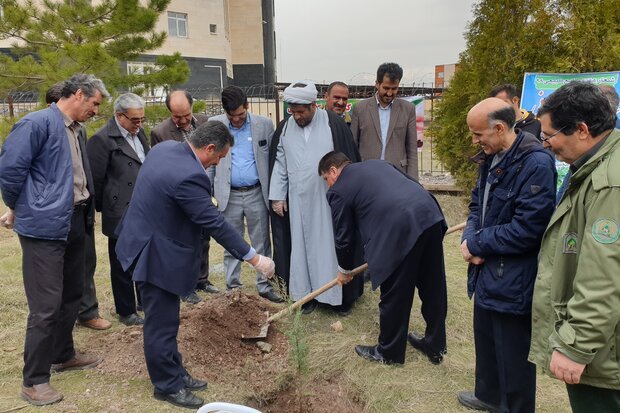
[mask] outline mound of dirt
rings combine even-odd
[[[254,342],[241,340],[242,335],[256,335],[267,320],[266,312],[278,310],[270,302],[260,297],[235,291],[214,296],[194,306],[182,309],[178,343],[184,365],[193,376],[215,382],[241,382],[245,385],[257,390],[272,382],[276,376],[287,368],[289,345],[285,336],[274,325],[270,326],[267,337],[261,340],[270,344],[271,348],[270,353],[263,353]],[[148,377],[144,357],[142,327],[128,327],[122,330],[103,335],[94,336],[90,346],[93,350],[99,350],[104,356],[104,361],[97,367],[101,372],[127,378]]]
[[[350,391],[342,386],[338,377],[334,377],[321,380],[315,380],[301,384],[298,382],[292,381],[287,388],[263,397],[262,400],[253,400],[249,402],[250,406],[259,410],[263,413],[279,413],[283,412],[292,413],[331,413],[335,412],[348,413],[360,412],[364,410],[364,404],[359,401]]]

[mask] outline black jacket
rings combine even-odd
[[[380,160],[367,160],[360,163],[348,165],[342,170],[337,182],[327,191],[327,198],[331,208],[335,235],[335,243],[339,265],[345,269],[352,269],[355,265],[352,261],[357,231],[359,230],[364,248],[364,255],[368,263],[373,289],[385,281],[399,266],[415,245],[420,235],[426,230],[439,222],[443,223],[444,233],[447,228],[441,208],[433,196],[420,185],[417,181],[387,162]]]
[[[102,233],[109,237],[115,237],[115,230],[124,212],[128,206],[133,193],[135,183],[142,163],[135,152],[123,137],[113,117],[109,122],[100,129],[88,142],[86,148],[92,171],[95,190],[95,208],[102,213]],[[146,155],[150,150],[144,130],[140,128],[138,136]]]

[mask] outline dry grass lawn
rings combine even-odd
[[[472,320],[472,304],[466,296],[466,267],[458,249],[460,233],[448,235],[445,241],[445,250],[448,284],[449,306],[447,323],[448,341],[448,353],[443,364],[434,366],[422,355],[408,346],[406,364],[401,367],[384,366],[364,361],[355,355],[353,348],[356,344],[375,344],[378,333],[378,291],[371,291],[368,284],[364,295],[356,305],[353,314],[342,319],[322,309],[303,319],[309,351],[309,370],[305,380],[338,375],[349,390],[349,395],[364,403],[366,412],[468,412],[456,402],[456,392],[473,388],[475,363],[473,345]],[[152,399],[152,385],[146,380],[123,380],[116,377],[109,377],[95,370],[62,373],[52,376],[52,383],[66,398],[60,403],[43,408],[28,407],[18,396],[21,383],[22,355],[26,319],[28,314],[21,276],[21,252],[17,237],[12,231],[0,230],[0,413],[23,408],[19,411],[74,412],[153,412],[186,411]],[[122,326],[113,314],[113,300],[110,287],[105,239],[97,228],[98,262],[96,280],[101,315],[113,322],[113,330],[121,330]],[[537,412],[570,412],[564,386],[558,381],[539,375],[537,393]],[[249,395],[247,389],[223,386],[211,381],[208,390],[198,393],[208,401],[225,401],[243,403]],[[464,221],[466,207],[463,197],[439,196],[450,225]],[[219,288],[226,288],[221,269],[222,248],[214,244],[211,250],[212,280]],[[76,327],[74,335],[78,349],[97,352],[97,348],[83,348],[88,337],[102,333]],[[419,312],[420,300],[416,297],[411,322],[411,330],[423,331],[424,324]],[[248,265],[243,265],[243,277],[247,294],[254,294],[253,277]],[[337,320],[342,322],[344,331],[337,333],[331,331],[330,324]],[[280,329],[286,330],[290,319],[280,322]],[[282,377],[273,377],[274,383],[283,381],[284,373]]]

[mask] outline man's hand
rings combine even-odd
[[[476,256],[473,256],[470,252],[467,246],[467,240],[464,240],[460,246],[460,247],[464,260],[475,265],[479,265],[483,263],[484,263],[484,258]]]
[[[269,279],[272,278],[275,272],[275,265],[274,261],[270,258],[259,254],[256,254],[253,258],[248,261],[255,269]]]
[[[9,208],[5,214],[0,217],[0,225],[8,229],[9,229],[13,228],[14,218],[15,218],[13,210]]]
[[[272,201],[272,208],[275,213],[280,216],[284,216],[284,213],[288,211],[287,202],[284,200],[280,201]]]
[[[353,279],[353,275],[349,274],[346,274],[339,271],[337,274],[337,278],[338,284],[342,286],[343,285],[347,284]]]
[[[555,349],[552,354],[550,365],[550,371],[554,374],[556,378],[568,384],[577,384],[580,382],[580,378],[585,368],[584,364],[577,363]]]

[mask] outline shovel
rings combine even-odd
[[[308,294],[288,307],[269,317],[268,318],[266,323],[261,328],[259,333],[254,336],[248,336],[242,335],[242,339],[249,340],[265,338],[267,335],[270,324],[280,319],[284,316],[293,312],[304,304],[310,301],[331,288],[338,284],[337,277],[331,281],[318,289]],[[368,268],[368,264],[366,263],[354,268],[348,275],[355,276],[363,272]],[[448,228],[445,235],[455,232],[462,229],[466,226],[466,222]]]

